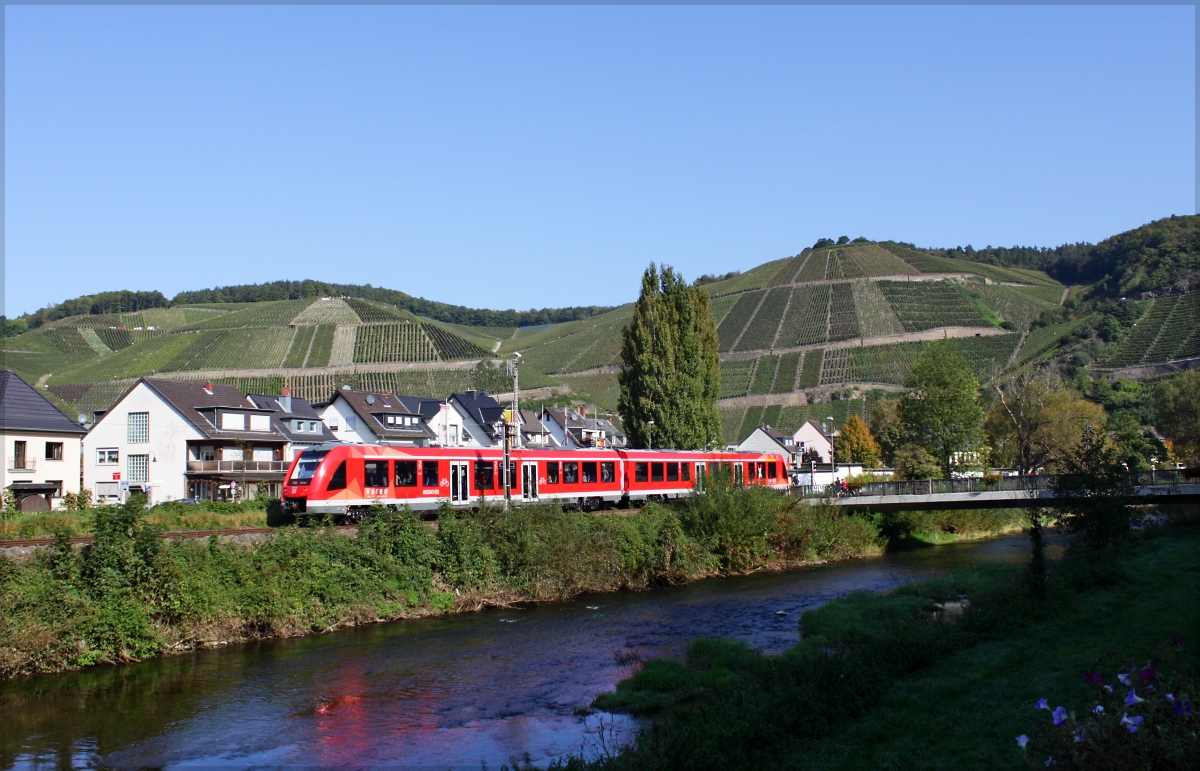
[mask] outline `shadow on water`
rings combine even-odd
[[[580,750],[594,754],[625,740],[637,726],[624,716],[581,714],[595,696],[614,687],[643,658],[679,655],[690,640],[703,635],[739,638],[766,652],[779,652],[798,642],[800,613],[857,590],[882,591],[975,564],[1028,560],[1028,538],[1013,536],[984,541],[902,550],[876,558],[636,592],[586,596],[575,601],[370,626],[327,635],[259,643],[0,685],[0,764],[3,768],[104,766],[112,768],[214,766],[375,766],[479,769],[482,760],[494,767],[527,751],[537,764]]]

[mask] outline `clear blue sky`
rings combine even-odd
[[[6,7],[5,12],[5,300],[10,317],[80,294],[122,288],[175,292],[224,284],[307,278],[390,287],[435,300],[494,309],[620,303],[635,299],[640,272],[651,260],[673,264],[688,277],[749,267],[798,252],[821,237],[891,238],[929,246],[1040,245],[1095,241],[1166,215],[1195,213],[1195,11],[1193,7],[973,7]]]

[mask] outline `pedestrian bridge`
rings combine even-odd
[[[851,495],[835,498],[833,504],[851,511],[891,512],[898,511],[1031,507],[1056,505],[1062,497],[1054,490],[1056,478],[1052,475],[1006,477],[990,484],[979,478],[968,479],[928,480],[868,483]],[[1186,478],[1179,470],[1130,473],[1130,492],[1140,504],[1200,502],[1200,481]]]

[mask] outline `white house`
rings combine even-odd
[[[412,412],[401,398],[390,393],[358,391],[347,386],[333,394],[329,399],[313,406],[336,441],[364,444],[390,444],[426,447],[436,443],[436,436],[419,413]]]
[[[793,437],[768,426],[759,426],[736,447],[737,451],[765,453],[782,453],[788,460],[788,466],[793,467],[799,464],[799,456],[795,449]]]
[[[586,414],[570,407],[562,409],[543,407],[540,418],[542,422],[559,445],[570,448],[607,447],[624,448],[627,444],[627,438],[611,421],[601,418],[588,418]]]
[[[494,447],[501,446],[503,442],[504,407],[485,391],[468,390],[464,392],[452,394],[446,403],[458,414],[462,426],[460,437],[461,446],[480,447]]]
[[[40,511],[62,506],[62,496],[66,493],[78,493],[80,489],[80,467],[81,440],[87,430],[73,422],[44,397],[11,370],[4,370],[0,375],[0,434],[3,438],[3,464],[0,468],[0,487],[15,494],[19,510]]]
[[[820,457],[819,463],[831,463],[833,454],[832,440],[837,434],[836,430],[832,436],[826,435],[821,424],[809,419],[792,434],[792,440],[797,461],[808,451],[815,451]]]
[[[276,418],[286,414],[280,405],[260,406],[231,386],[142,377],[96,423],[83,441],[83,481],[99,501],[123,500],[128,491],[144,491],[150,503],[188,498],[227,499],[251,497],[259,482],[277,490],[288,468],[291,452],[289,437],[282,432]]]
[[[471,441],[469,432],[465,430],[464,416],[445,401],[433,398],[400,395],[396,397],[407,407],[410,412],[420,416],[425,426],[434,438],[432,443],[438,446],[451,447],[468,446]]]

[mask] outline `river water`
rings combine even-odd
[[[632,671],[631,654],[642,657],[681,655],[688,641],[699,636],[736,637],[766,652],[778,652],[797,643],[799,613],[857,590],[881,591],[974,564],[1027,560],[1027,538],[1014,536],[922,549],[781,573],[706,581],[686,586],[588,596],[571,602],[383,624],[312,637],[253,644],[71,674],[0,684],[0,768],[272,766],[446,768],[493,768],[526,752],[539,766],[565,754],[602,752],[632,735],[636,727],[627,717],[577,712]]]

